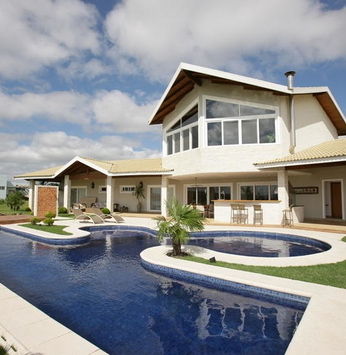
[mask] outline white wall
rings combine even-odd
[[[304,176],[300,176],[290,177],[289,180],[293,187],[307,187],[316,186],[320,189],[318,194],[305,195],[303,194],[295,196],[297,205],[304,205],[305,218],[324,218],[323,212],[325,207],[324,204],[329,202],[324,200],[323,191],[324,193],[322,181],[325,180],[341,180],[343,183],[343,200],[345,204],[346,198],[345,192],[346,186],[345,187],[346,179],[346,167],[338,166],[340,167],[335,167],[327,167],[312,169],[307,169],[303,171],[311,174]]]
[[[336,129],[318,102],[316,98],[311,95],[303,95],[301,96],[296,96],[295,99],[296,125],[296,151],[302,150],[329,140],[335,139],[338,137]]]
[[[7,194],[7,175],[0,174],[0,199],[5,199]]]
[[[163,124],[163,132],[169,127],[195,104],[199,102],[200,127],[199,144],[199,148],[174,154],[167,156],[165,154],[165,143],[163,140],[163,165],[167,168],[174,168],[174,176],[204,172],[226,172],[230,171],[237,172],[255,171],[259,170],[252,164],[256,162],[261,162],[290,154],[289,153],[288,111],[287,107],[288,101],[286,97],[277,96],[265,91],[258,91],[244,90],[241,86],[235,85],[216,85],[204,80],[202,87],[197,87],[181,100],[174,111],[167,116]],[[277,131],[277,144],[256,144],[208,147],[206,140],[206,124],[204,118],[204,106],[205,98],[210,96],[241,101],[256,104],[274,106],[278,108]]]

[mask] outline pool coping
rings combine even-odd
[[[285,355],[305,354],[332,354],[338,355],[344,352],[344,329],[346,329],[346,290],[337,288],[253,273],[207,265],[171,258],[166,255],[168,246],[161,246],[147,249],[142,252],[147,262],[189,272],[195,272],[200,274],[248,285],[310,298],[310,300],[301,322],[287,350]],[[50,326],[44,328],[52,336],[47,340],[39,342],[30,347],[17,335],[14,329],[22,329],[22,325],[10,328],[4,324],[4,317],[2,313],[0,323],[0,336],[4,332],[13,344],[17,345],[19,350],[14,354],[28,354],[29,350],[33,352],[44,352],[52,355],[61,353],[60,344],[69,344],[66,339],[75,338],[71,342],[71,347],[82,342],[86,347],[72,352],[77,355],[98,354],[105,354],[103,351],[47,316],[52,322]],[[14,308],[6,307],[6,317],[10,316],[12,324],[16,323],[16,312],[22,310],[17,308],[17,303],[25,302],[24,313],[34,309],[41,314],[43,313],[1,284],[0,285],[0,300],[12,301]],[[289,233],[285,229],[284,234],[291,234],[311,237],[311,233],[315,234],[312,238],[337,244],[334,245],[342,248],[345,243],[340,241],[344,234],[289,229]],[[70,220],[58,220],[56,224],[69,224],[68,230],[74,234],[62,239],[85,238],[90,233],[80,228],[94,225],[85,223],[76,223]],[[155,225],[153,221],[148,219],[127,217],[124,224],[134,227],[144,227],[154,229]],[[208,225],[205,230],[254,230],[256,227],[224,226]],[[28,228],[12,225],[0,226],[5,231],[30,232]],[[240,261],[231,261],[245,264],[244,259],[255,259],[259,266],[264,258],[267,263],[269,258],[247,257],[231,255]],[[31,333],[40,321],[30,319],[26,326]],[[295,258],[297,265],[304,265],[299,257],[292,258],[282,258],[283,266],[287,266],[287,262]],[[54,329],[59,325],[68,330],[62,335],[56,335]],[[40,237],[54,239],[53,234],[40,232]],[[202,254],[207,258],[209,251],[214,257],[216,252],[203,250]],[[331,260],[334,253],[329,253],[325,262],[337,262]],[[277,231],[282,234],[284,230],[275,228],[267,228],[268,231]],[[309,265],[316,263],[309,258]],[[341,253],[334,255],[341,259]],[[221,254],[216,258],[221,261]],[[27,233],[37,235],[36,229],[33,233]],[[49,351],[44,347],[51,346]],[[108,226],[117,224],[107,223]],[[342,259],[346,259],[346,252]],[[321,255],[329,251],[315,255]],[[264,231],[263,227],[259,230]]]
[[[202,264],[169,257],[166,254],[170,247],[166,246],[159,246],[146,249],[141,253],[141,257],[145,262],[168,268],[173,268],[185,272],[199,274],[232,282],[275,291],[277,292],[306,297],[310,299],[303,317],[293,338],[285,354],[288,355],[294,355],[298,354],[307,355],[313,354],[317,355],[332,354],[339,355],[345,352],[344,345],[346,322],[346,290],[333,287],[315,284],[242,271],[218,267],[210,265]]]

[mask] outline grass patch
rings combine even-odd
[[[0,203],[0,213],[7,215],[21,214],[25,214],[30,215],[31,213],[31,211],[27,211],[24,209],[28,207],[28,202],[26,201],[21,207],[18,211],[11,210],[10,207],[8,207],[6,203]]]
[[[68,226],[54,225],[50,226],[46,225],[33,225],[29,223],[19,225],[30,229],[42,231],[54,234],[63,235],[72,235],[72,233],[64,231],[64,227],[65,228]]]
[[[346,272],[346,261],[330,264],[324,264],[309,266],[271,267],[273,266],[257,266],[237,264],[218,261],[211,263],[209,260],[193,256],[181,257],[185,260],[221,267],[245,271],[262,274],[273,276],[319,284],[342,288],[346,288],[346,280],[345,276]]]

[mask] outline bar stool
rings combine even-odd
[[[293,226],[294,224],[293,218],[292,209],[294,205],[290,205],[288,209],[283,210],[283,213],[282,226]]]
[[[239,217],[239,223],[244,223],[244,224],[248,222],[248,211],[247,207],[246,209],[244,204],[240,204],[238,205]]]
[[[240,218],[239,211],[239,205],[237,204],[231,204],[231,223],[237,223],[238,225],[239,221],[239,216]]]
[[[254,210],[253,213],[253,224],[256,224],[257,220],[262,226],[263,222],[263,208],[262,210],[261,205],[253,205]]]

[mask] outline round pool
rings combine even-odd
[[[332,248],[329,244],[315,239],[292,235],[266,232],[238,231],[219,231],[215,232],[208,232],[194,233],[187,244],[201,247],[220,252],[244,256],[263,257],[292,257],[309,255],[323,252]]]

